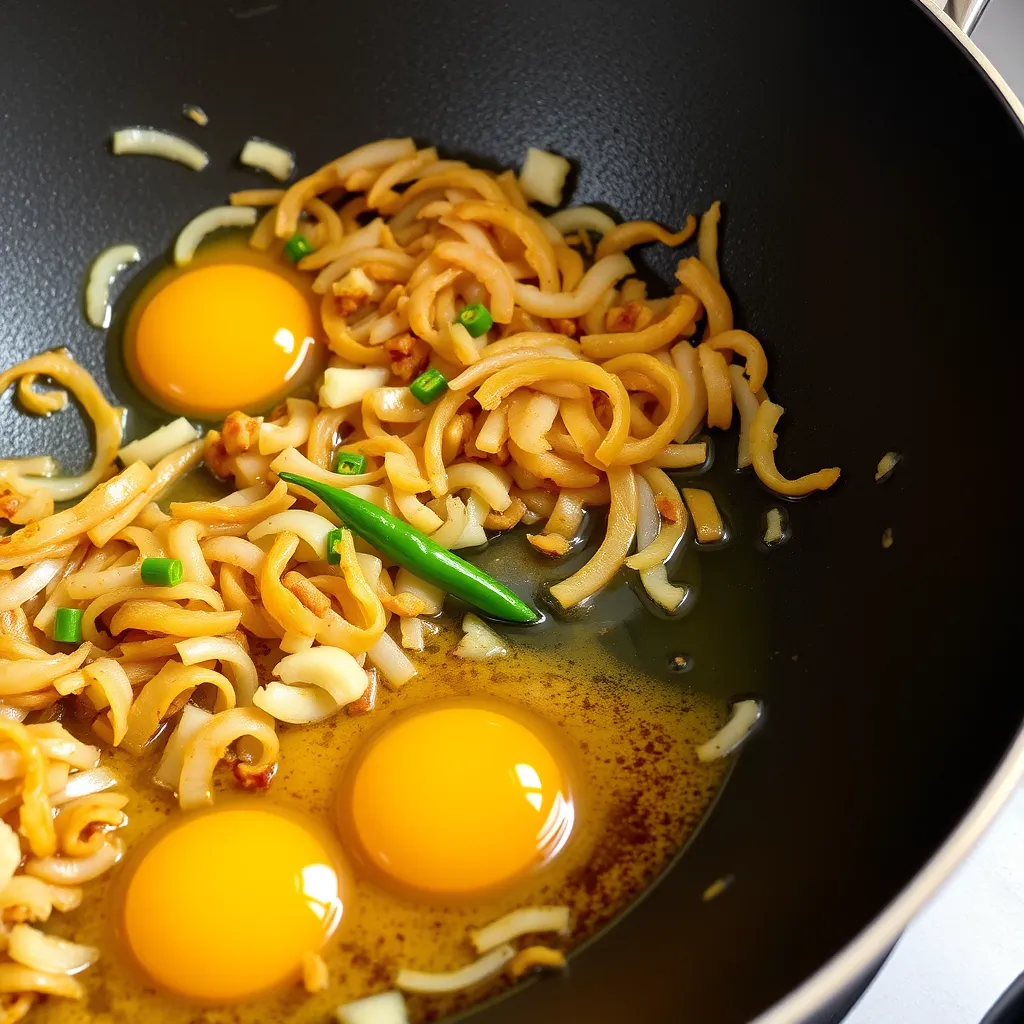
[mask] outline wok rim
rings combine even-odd
[[[867,975],[881,962],[906,927],[968,855],[1024,778],[1024,726],[1022,722],[1011,745],[987,784],[958,825],[928,861],[878,916],[849,943],[799,986],[753,1020],[750,1024],[800,1024]],[[950,17],[930,0],[914,0],[939,29],[944,31],[974,62],[985,75],[1024,133],[1024,105],[988,59]]]

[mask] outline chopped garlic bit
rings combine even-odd
[[[551,558],[561,557],[568,552],[570,545],[566,538],[558,534],[527,534],[527,540],[535,549]]]
[[[196,105],[186,104],[182,107],[182,112],[185,117],[200,126],[204,127],[209,123],[209,118],[203,109]]]
[[[543,969],[563,969],[566,965],[566,959],[563,952],[546,946],[534,945],[523,949],[517,953],[507,966],[507,972],[512,978],[517,980],[532,971]]]
[[[893,543],[893,531],[891,527],[883,531],[881,543],[883,549],[889,549]]]
[[[891,474],[897,464],[901,459],[901,454],[894,452],[886,452],[879,461],[877,467],[875,477],[876,482],[880,482]]]
[[[777,546],[788,538],[788,518],[783,510],[777,507],[772,507],[766,512],[762,537],[763,542],[768,546]]]
[[[529,147],[519,177],[520,187],[528,200],[535,200],[550,206],[558,206],[562,204],[564,184],[571,168],[570,162],[563,157],[537,148]]]
[[[337,301],[337,309],[339,314],[343,316],[349,316],[373,299],[377,292],[376,284],[361,267],[356,267],[349,271],[339,281],[335,282],[332,289]]]
[[[239,158],[241,163],[266,172],[281,182],[290,177],[294,169],[295,162],[293,154],[282,147],[258,138],[250,138],[244,146]]]
[[[733,751],[746,739],[761,715],[760,701],[749,699],[737,702],[733,705],[731,717],[724,727],[704,744],[698,747],[696,753],[700,761],[707,762],[724,757]]]
[[[509,652],[501,637],[487,626],[477,615],[470,613],[464,617],[462,625],[464,635],[454,652],[455,656],[471,660],[485,660],[506,656]]]
[[[301,965],[303,985],[307,993],[312,994],[326,990],[329,986],[329,972],[325,962],[319,953],[307,952],[303,955]]]
[[[714,880],[704,891],[701,899],[705,902],[709,902],[723,893],[733,882],[735,876],[730,875]]]
[[[209,162],[209,157],[202,149],[191,142],[171,133],[140,127],[127,127],[114,132],[112,139],[112,150],[115,155],[148,155],[179,162],[197,171],[203,170]]]

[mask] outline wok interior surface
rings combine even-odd
[[[794,539],[769,555],[757,549],[760,514],[774,501],[752,479],[736,477],[730,444],[721,445],[710,485],[730,518],[732,545],[704,563],[701,602],[679,629],[678,646],[695,659],[686,684],[722,697],[758,693],[768,704],[765,726],[743,754],[707,823],[650,897],[572,960],[568,975],[532,986],[480,1013],[485,1020],[745,1021],[770,1007],[847,944],[907,883],[964,814],[1010,744],[1024,713],[1024,692],[1006,667],[1019,559],[1011,531],[1012,413],[1014,360],[999,357],[1024,331],[1014,240],[1024,219],[1024,145],[1018,125],[969,60],[911,0],[888,5],[882,27],[849,5],[751,0],[373,5],[245,0],[134,5],[97,1],[10,7],[0,37],[0,92],[5,97],[4,152],[0,160],[0,348],[5,366],[41,349],[67,343],[90,371],[104,377],[105,345],[80,316],[80,281],[91,256],[111,242],[133,241],[154,258],[195,212],[254,180],[233,162],[244,140],[254,134],[294,147],[303,171],[374,137],[411,134],[455,155],[515,166],[529,144],[560,151],[579,165],[571,202],[600,201],[627,218],[652,217],[670,225],[723,199],[722,268],[739,324],[763,340],[773,368],[768,387],[787,410],[779,460],[785,470],[840,464],[844,480],[828,496],[788,506]],[[211,152],[211,168],[199,176],[163,161],[113,160],[103,152],[112,128],[143,123],[193,135]],[[72,467],[84,464],[88,437],[65,417],[60,428],[20,415],[5,395],[0,414],[7,454],[51,452]],[[201,135],[180,121],[182,103],[201,104],[212,120]],[[906,456],[887,484],[874,483],[875,463],[891,449]],[[722,875],[736,877],[724,896],[705,904],[700,893]],[[670,280],[670,253],[650,252],[650,272]],[[631,638],[650,665],[675,652]],[[883,551],[880,534],[891,526],[895,544]]]

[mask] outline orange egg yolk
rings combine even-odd
[[[137,864],[125,891],[122,922],[125,940],[138,964],[155,982],[181,996],[204,1001],[235,1001],[298,979],[304,954],[318,951],[340,921],[343,883],[337,860],[324,843],[295,818],[272,810],[237,806],[206,812],[175,822],[150,846]]]
[[[250,412],[263,411],[285,393],[315,344],[317,326],[309,299],[292,282],[269,268],[245,263],[216,263],[198,267],[172,278],[149,299],[135,325],[128,352],[129,367],[140,388],[159,405],[171,411],[214,418],[238,409]]]
[[[342,807],[343,826],[347,810],[357,846],[376,872],[403,887],[433,894],[472,894],[506,884],[556,853],[570,836],[574,814],[564,756],[523,721],[490,707],[432,706],[388,727],[374,740],[355,771],[349,808]]]

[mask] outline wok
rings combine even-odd
[[[857,977],[870,969],[980,831],[1024,768],[1024,690],[1011,666],[1020,562],[1012,487],[1018,444],[1014,428],[1018,341],[1024,335],[1017,244],[1024,222],[1024,136],[1008,105],[946,26],[913,0],[885,4],[885,25],[868,22],[861,5],[802,0],[604,0],[359,4],[297,0],[187,0],[156,4],[48,2],[5,5],[0,41],[3,149],[0,159],[0,349],[5,364],[62,343],[112,387],[103,338],[85,326],[78,297],[84,267],[101,247],[129,239],[155,256],[194,213],[253,180],[234,163],[242,141],[253,133],[293,146],[305,170],[374,137],[410,134],[474,159],[515,166],[529,144],[557,150],[575,162],[572,201],[605,203],[627,218],[654,217],[670,225],[723,199],[722,271],[742,325],[764,340],[772,364],[771,391],[786,407],[784,465],[844,467],[841,486],[820,499],[789,505],[793,541],[769,555],[757,549],[758,520],[771,497],[732,471],[733,452],[722,446],[710,483],[729,513],[734,542],[704,564],[701,600],[671,642],[694,658],[686,685],[725,697],[754,692],[766,700],[767,720],[737,762],[710,817],[681,857],[634,909],[572,959],[570,970],[480,1011],[480,1021],[785,1021],[834,1014]],[[112,128],[140,122],[193,135],[212,153],[212,168],[200,176],[159,160],[113,160],[104,150]],[[5,395],[0,413],[6,454],[51,451],[72,466],[83,465],[88,437],[69,415],[44,423],[18,414]],[[635,658],[659,672],[673,652],[633,635]],[[875,484],[875,462],[891,449],[906,456],[888,483]],[[200,103],[212,117],[204,133],[180,121],[182,102]],[[723,875],[735,880],[718,900],[702,902],[704,888]],[[670,279],[669,253],[648,255],[649,273]],[[883,551],[880,534],[891,526],[895,544]]]

